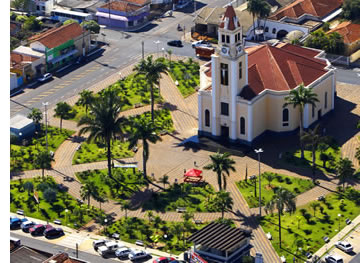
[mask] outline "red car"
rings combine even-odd
[[[176,259],[172,257],[161,257],[159,258],[158,258],[154,260],[153,259],[153,263],[168,263]]]
[[[30,227],[29,233],[34,236],[35,235],[42,235],[46,228],[43,224],[38,224],[36,225],[31,228]]]

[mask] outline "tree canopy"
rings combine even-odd
[[[345,0],[342,7],[343,11],[343,16],[344,18],[353,20],[360,19],[360,0]]]
[[[91,21],[84,21],[80,24],[82,27],[87,29],[88,30],[89,30],[94,33],[98,34],[100,32],[100,28],[99,24],[95,21],[93,20],[89,20]]]
[[[329,34],[325,34],[325,33],[322,29],[312,32],[310,35],[306,40],[304,44],[307,48],[308,47],[325,50],[326,52],[334,54],[342,54],[344,51],[345,46],[344,45],[343,37],[337,32],[333,32]]]

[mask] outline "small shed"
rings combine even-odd
[[[18,137],[20,140],[32,137],[35,133],[36,127],[35,123],[30,119],[22,115],[16,115],[10,119],[10,133]]]

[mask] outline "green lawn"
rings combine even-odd
[[[179,207],[186,207],[187,211],[192,212],[216,212],[207,204],[209,204],[208,200],[215,195],[215,190],[211,185],[207,184],[203,186],[193,186],[187,183],[185,184],[173,184],[168,191],[164,192],[155,193],[152,199],[143,204],[143,209],[148,210],[154,210],[162,212],[169,211],[175,211]]]
[[[329,155],[329,154],[333,156],[333,160],[331,161],[326,162],[326,167],[324,167],[324,163],[323,162],[320,158],[321,152],[319,149],[316,151],[316,168],[324,172],[324,173],[329,172],[334,172],[335,164],[340,158],[341,157],[341,153],[340,148],[334,140],[332,140],[329,144],[329,148],[324,151],[325,154]],[[299,157],[301,157],[301,151],[299,150],[294,151],[296,152],[286,152],[283,158],[284,161],[293,165],[298,166],[307,167],[312,168],[312,152],[310,149],[306,149],[304,152],[305,159],[303,160]]]
[[[39,178],[11,181],[10,184],[10,211],[15,212],[19,209],[24,210],[26,216],[37,218],[43,220],[47,220],[51,222],[57,219],[62,219],[63,224],[67,224],[71,227],[75,227],[74,224],[80,226],[88,222],[99,213],[99,210],[93,207],[88,210],[86,205],[81,205],[70,195],[66,192],[59,190],[56,183],[52,177],[48,177],[43,180]],[[44,198],[43,194],[48,187],[55,190],[57,194],[57,200],[52,204],[48,203]],[[26,182],[32,182],[39,196],[40,203],[38,207],[32,193],[28,194],[28,193],[23,186]],[[66,217],[65,209],[69,210]]]
[[[265,233],[270,232],[273,238],[271,242],[279,256],[285,255],[287,262],[291,262],[295,254],[299,254],[298,246],[302,248],[302,253],[309,251],[314,253],[326,243],[321,239],[325,236],[331,238],[338,232],[339,226],[339,219],[338,214],[342,214],[340,221],[340,229],[346,226],[345,221],[348,218],[352,220],[358,215],[360,214],[360,203],[357,204],[347,199],[344,199],[344,208],[340,210],[341,199],[344,198],[337,194],[328,194],[326,198],[325,202],[321,201],[319,202],[323,210],[317,209],[315,216],[313,211],[308,204],[298,208],[294,214],[285,213],[281,218],[282,230],[282,250],[279,246],[278,223],[278,214],[266,215],[262,220],[261,224]],[[312,215],[308,222],[307,221],[302,214],[301,209],[306,209],[306,213]],[[357,199],[360,200],[359,198],[360,192],[358,192]],[[306,260],[303,255],[303,260]]]
[[[130,75],[123,79],[119,80],[114,84],[109,87],[114,86],[120,88],[120,94],[125,95],[129,102],[129,104],[122,107],[121,110],[124,111],[134,108],[134,105],[140,103],[143,105],[147,105],[150,104],[150,89],[146,87],[146,81],[142,75],[135,77],[135,73]],[[85,107],[76,105],[72,108],[75,109],[77,113],[73,120],[78,121],[81,117],[85,115]],[[157,89],[154,90],[155,103],[161,102],[161,98]],[[95,96],[99,96],[96,93]],[[124,86],[120,85],[123,84]]]
[[[152,246],[162,251],[167,252],[178,255],[192,245],[192,243],[187,243],[185,246],[182,238],[174,234],[173,233],[172,229],[175,224],[183,224],[182,222],[176,223],[174,222],[162,221],[158,224],[155,224],[153,218],[151,223],[147,220],[141,219],[134,217],[130,217],[126,218],[124,217],[109,226],[106,229],[110,237],[114,233],[119,233],[122,241],[133,243],[137,240],[141,240],[145,243],[147,247]],[[205,226],[207,224],[196,225],[191,223],[191,232],[198,230]],[[158,235],[159,239],[157,243],[153,242],[150,237],[154,235]],[[190,232],[186,232],[186,237],[190,236]],[[165,233],[167,236],[166,240],[164,237]],[[182,237],[182,231],[181,234]]]
[[[73,164],[78,164],[95,162],[100,161],[107,160],[107,150],[105,144],[101,143],[91,143],[85,142],[81,144],[81,148],[75,154],[73,160]],[[133,151],[128,149],[129,142],[121,142],[117,140],[113,142],[111,149],[113,158],[119,159],[124,158],[131,157],[134,155]]]
[[[93,181],[97,187],[105,192],[108,198],[117,200],[131,196],[131,192],[122,187],[118,188],[115,181],[108,177],[108,172],[107,168],[102,170],[94,170],[92,171],[88,170],[83,172],[75,173],[80,182],[83,183],[86,181]],[[137,169],[127,168],[113,168],[112,171],[113,175],[117,180],[125,185],[134,191],[137,191],[146,184],[143,182],[142,174]]]
[[[46,141],[45,130],[46,129],[42,128],[37,137],[27,141],[28,145],[26,146],[19,145],[13,144],[10,145],[11,149],[11,154],[10,165],[11,171],[19,171],[30,170],[40,168],[36,167],[34,163],[37,155],[41,152],[46,150]],[[68,130],[64,129],[60,132],[59,128],[48,126],[48,145],[49,151],[55,152],[58,147],[64,142],[64,140],[71,136],[75,132]],[[15,153],[16,157],[14,155]]]
[[[175,61],[171,61],[171,62],[167,59],[162,59],[169,69],[169,73],[174,82],[177,80],[179,83],[178,88],[181,93],[185,98],[192,94],[196,91],[195,89],[200,83],[200,79],[199,71],[200,67],[198,62],[194,62],[191,58],[184,62],[183,60]]]
[[[73,164],[89,163],[98,161],[107,160],[106,151],[106,145],[102,143],[95,143],[83,142],[80,148],[75,154],[73,160]],[[160,127],[170,133],[174,131],[172,117],[171,119],[170,110],[165,109],[154,111],[155,117],[155,123]],[[128,149],[129,143],[117,140],[112,143],[112,154],[113,158],[117,159],[131,157],[134,155],[133,151],[130,149]],[[150,112],[146,112],[140,115],[130,117],[129,119],[132,120],[139,118],[146,118],[151,119],[151,115]],[[125,132],[130,132],[130,126],[125,126],[124,128]]]
[[[307,180],[268,172],[264,172],[261,177],[261,190],[262,204],[264,205],[271,200],[275,190],[279,187],[282,187],[288,189],[296,195],[298,195],[309,190],[314,187],[312,180]],[[256,198],[255,195],[255,185],[252,181],[248,179],[246,183],[244,180],[236,183],[241,193],[246,200],[250,208],[258,207],[259,201],[259,192],[258,179],[256,182]],[[271,182],[270,187],[268,182],[264,176],[268,174],[272,174],[274,178]]]

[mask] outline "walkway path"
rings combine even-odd
[[[186,148],[181,144],[183,140],[196,134],[197,120],[197,93],[184,99],[170,77],[163,73],[160,83],[161,93],[166,102],[163,106],[170,109],[176,132],[163,137],[163,142],[150,147],[150,157],[148,163],[148,174],[155,174],[155,180],[167,174],[172,184],[175,180],[182,181],[184,170],[195,166],[202,167],[208,163],[211,152]],[[250,209],[234,183],[244,178],[246,164],[249,176],[258,173],[258,162],[254,153],[244,157],[233,156],[237,172],[228,178],[228,188],[234,200],[233,214],[229,213],[225,216],[235,220],[237,226],[253,229],[253,238],[252,243],[254,247],[251,253],[260,252],[264,255],[264,261],[271,263],[280,262],[280,259],[267,239],[262,229],[256,222],[257,209]],[[70,139],[66,140],[59,148],[55,154],[55,162],[52,170],[46,172],[49,176],[53,176],[57,182],[62,183],[69,187],[69,193],[79,199],[81,183],[76,180],[72,182],[63,182],[63,175],[74,177],[76,172],[97,169],[105,169],[107,165],[106,161],[84,164],[72,165],[72,160],[81,139],[75,135]],[[262,163],[261,170],[310,179],[311,175],[308,170],[301,168],[295,169],[278,169],[277,151],[278,147],[266,147],[265,161],[267,154],[270,161]],[[328,192],[327,188],[333,191],[336,186],[336,181],[330,182],[332,178],[321,177],[320,182],[321,187],[316,187],[307,193],[298,196],[297,204],[302,205]],[[97,92],[113,83],[120,77],[117,73],[88,89]],[[107,212],[114,212],[117,218],[123,217],[124,213],[114,201],[110,201],[101,206]],[[347,142],[355,134],[347,135],[344,139],[343,151],[345,155],[354,160],[352,148],[356,142]],[[221,216],[219,213],[196,213],[194,218],[204,221],[211,221]],[[157,213],[163,220],[182,221],[181,214],[173,212]],[[217,183],[216,176],[210,171],[204,171],[205,180],[217,189]],[[20,175],[22,179],[40,175],[41,171],[35,170],[14,174],[15,178]],[[125,116],[130,116],[148,111],[150,106],[134,109],[121,113]],[[137,161],[140,169],[142,168],[142,155],[140,150],[134,157],[125,160],[129,162]],[[64,121],[63,127],[77,131],[79,130],[75,123],[70,121]],[[60,121],[52,117],[54,109],[49,109],[49,121],[51,125],[58,126]],[[128,212],[129,216],[145,217],[145,211],[137,210]],[[132,65],[122,70],[122,78],[132,73]],[[73,106],[79,96],[75,96],[66,101]],[[348,90],[344,87],[338,94]],[[92,201],[92,205],[99,206],[96,202]],[[354,114],[354,118],[358,117],[358,111]],[[286,164],[279,167],[287,168]],[[274,153],[269,149],[275,149]]]

